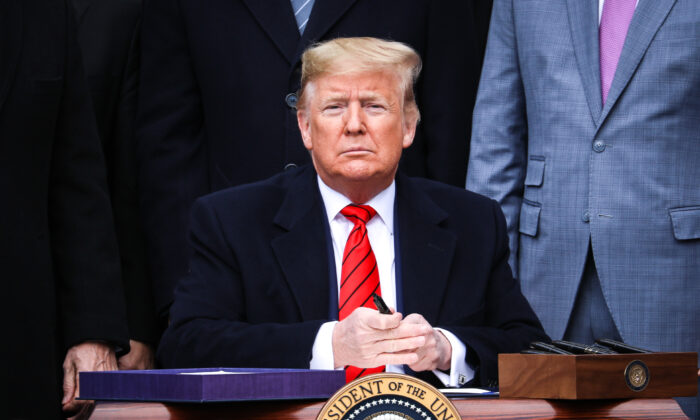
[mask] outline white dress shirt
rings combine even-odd
[[[369,241],[376,258],[382,298],[391,308],[396,308],[395,258],[394,251],[394,217],[395,183],[393,183],[365,204],[375,209],[378,214],[366,223]],[[333,244],[338,294],[341,274],[343,253],[346,242],[354,224],[339,212],[352,201],[329,187],[318,176],[318,183],[328,219]],[[450,373],[448,374],[437,370],[433,371],[446,387],[463,385],[474,377],[474,370],[466,364],[466,346],[452,333],[442,329],[437,329],[445,335],[452,347],[452,355]],[[310,369],[334,369],[332,338],[333,329],[338,321],[332,321],[323,324],[318,333],[314,342]],[[403,373],[403,365],[387,365],[385,371]]]

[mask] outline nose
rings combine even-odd
[[[361,104],[357,102],[351,102],[348,107],[346,112],[345,131],[345,135],[350,135],[365,134],[365,128],[364,116]]]

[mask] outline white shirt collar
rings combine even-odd
[[[390,186],[380,192],[366,203],[362,203],[370,206],[375,209],[378,215],[386,226],[390,234],[393,234],[394,200],[395,202],[395,181],[391,182]],[[324,204],[329,223],[338,216],[341,210],[347,205],[352,204],[351,200],[333,189],[323,182],[320,176],[317,175],[319,188]]]

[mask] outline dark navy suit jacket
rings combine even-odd
[[[195,251],[189,274],[177,287],[171,313],[172,321],[162,340],[158,358],[167,367],[229,366],[307,368],[311,357],[312,346],[320,325],[329,320],[330,266],[324,209],[313,168],[306,167],[283,173],[265,181],[222,191],[203,197],[196,202],[192,214],[191,241]],[[397,210],[403,314],[420,313],[432,325],[451,331],[468,346],[467,362],[477,369],[481,383],[492,383],[497,379],[496,354],[503,352],[518,352],[533,340],[546,339],[539,322],[524,297],[507,264],[508,248],[504,217],[494,201],[461,189],[422,179],[399,176],[397,180]]]

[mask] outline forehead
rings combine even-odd
[[[310,83],[313,87],[311,91],[312,97],[323,100],[330,97],[377,96],[381,96],[391,98],[399,94],[400,90],[400,79],[396,72],[385,70],[371,71],[336,74],[328,74],[322,75],[314,81]]]

